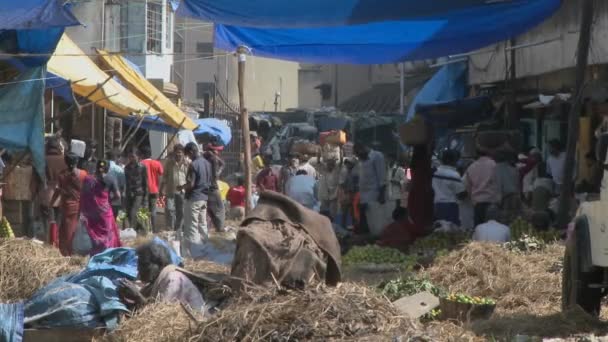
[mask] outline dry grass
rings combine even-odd
[[[504,314],[522,312],[538,314],[553,314],[560,311],[561,295],[561,272],[553,270],[555,263],[562,259],[564,250],[561,245],[549,245],[546,250],[537,253],[521,254],[511,252],[498,245],[473,242],[462,248],[436,260],[433,266],[423,271],[423,275],[428,277],[434,284],[442,287],[451,292],[463,293],[474,296],[490,297],[497,301],[497,314]]]
[[[491,337],[500,340],[510,340],[517,334],[548,337],[564,337],[592,333],[607,333],[606,325],[578,309],[565,313],[561,313],[561,272],[554,264],[561,262],[564,251],[563,246],[556,244],[550,245],[543,251],[523,254],[509,251],[496,244],[470,243],[462,248],[438,259],[433,266],[423,271],[423,275],[429,277],[435,284],[443,287],[451,292],[463,293],[475,296],[490,297],[497,301],[496,313],[488,320],[465,323],[465,328],[487,338]],[[435,329],[449,323],[436,322]]]
[[[98,340],[109,342],[154,341],[173,342],[182,341],[182,336],[195,328],[195,325],[179,304],[159,303],[150,304],[146,306],[132,316],[121,322],[117,330],[103,336]]]
[[[25,239],[7,239],[0,241],[0,302],[15,301],[29,298],[36,291],[58,277],[78,271],[86,265],[86,258],[80,257],[63,257],[56,248],[41,244]]]
[[[200,341],[286,341],[319,340],[386,340],[396,336],[409,334],[418,330],[413,323],[400,317],[388,301],[369,288],[348,283],[344,283],[335,288],[329,288],[321,285],[304,291],[285,291],[274,289],[256,289],[234,299],[232,303],[214,317],[200,325],[196,335],[190,336],[191,340]]]

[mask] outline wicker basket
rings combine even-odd
[[[487,319],[491,317],[495,309],[495,304],[491,305],[487,304],[470,304],[453,301],[451,301],[445,298],[440,298],[441,318],[445,320],[457,320],[465,322],[470,321]]]

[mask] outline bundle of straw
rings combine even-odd
[[[183,341],[182,336],[192,334],[196,326],[186,313],[180,304],[171,304],[163,302],[159,302],[147,305],[130,317],[125,319],[119,326],[117,330],[103,336],[100,340],[107,342],[121,342],[142,341],[151,342],[156,341],[171,342]]]
[[[433,266],[423,272],[435,285],[440,286],[451,292],[462,293],[474,296],[489,297],[497,301],[497,313],[527,312],[537,314],[550,314],[559,312],[561,300],[561,273],[554,270],[556,262],[562,259],[564,250],[562,245],[548,245],[545,251],[533,253],[517,253],[511,252],[499,245],[473,242],[456,251],[438,259]]]
[[[0,302],[11,302],[26,299],[32,296],[34,292],[58,277],[78,271],[84,267],[87,259],[80,257],[63,257],[56,248],[24,239],[7,239],[0,241]]]
[[[346,339],[357,340],[384,340],[410,333],[415,330],[413,323],[399,316],[387,299],[379,296],[374,290],[354,284],[344,283],[335,288],[329,288],[321,285],[305,291],[285,291],[274,288],[268,289],[255,289],[237,298],[222,311],[199,326],[196,335],[183,337],[195,341],[269,341],[336,340]]]

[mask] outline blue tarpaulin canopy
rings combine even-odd
[[[494,107],[490,99],[485,96],[476,97],[457,100],[417,106],[416,113],[424,118],[426,122],[430,123],[437,129],[453,129],[474,124],[481,121],[489,119],[493,113]]]
[[[268,0],[182,0],[177,14],[194,17],[220,24],[248,26],[253,27],[304,27],[339,26],[391,20],[413,19],[431,16],[447,16],[464,10],[475,9],[481,10],[504,5],[515,7],[530,2],[529,0],[504,0],[500,1],[482,0],[345,0],[338,1],[318,0],[292,0],[288,1]]]
[[[0,51],[14,54],[21,53],[48,54],[53,52],[62,34],[65,27],[79,24],[78,20],[74,17],[67,5],[63,5],[66,1],[56,0],[21,0],[17,1],[0,1]],[[28,66],[44,65],[50,56],[36,56],[34,57],[19,57],[22,63]]]
[[[29,69],[21,73],[15,81],[19,83],[0,87],[0,146],[11,151],[15,151],[29,149],[31,153],[33,164],[39,175],[44,178],[45,163],[44,146],[44,112],[43,99],[45,67],[41,66]],[[26,82],[19,82],[25,80],[35,80]]]
[[[253,55],[301,62],[320,63],[380,64],[440,57],[470,51],[519,35],[537,25],[553,14],[560,6],[562,0],[526,0],[515,2],[502,2],[489,6],[474,6],[470,8],[421,19],[406,19],[398,21],[374,22],[366,24],[334,27],[306,28],[263,28],[217,25],[215,29],[215,41],[216,47],[233,52],[240,44],[251,48]],[[415,1],[424,4],[437,2],[436,1]],[[328,3],[336,6],[336,1]]]
[[[57,28],[62,28],[67,26],[78,25],[79,23],[68,7],[63,5],[67,2],[63,0],[6,0],[0,2],[0,30],[27,30]]]
[[[199,126],[193,131],[194,135],[201,135],[208,134],[218,138],[223,145],[228,145],[232,138],[231,129],[224,121],[214,118],[205,118],[194,120],[194,122]],[[177,129],[167,124],[158,116],[145,116],[140,126],[141,129],[163,132],[172,134],[178,131]],[[132,126],[137,126],[139,122],[139,118],[135,117],[130,117],[122,121],[127,125]]]

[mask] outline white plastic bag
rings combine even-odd
[[[132,240],[136,239],[137,235],[137,232],[132,228],[127,228],[125,229],[120,231],[120,240],[123,241],[128,240]]]
[[[92,242],[87,230],[86,225],[87,222],[85,217],[81,215],[79,221],[78,226],[76,232],[74,236],[72,247],[74,254],[83,255],[88,255],[92,249]]]

